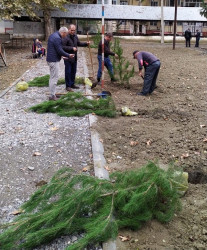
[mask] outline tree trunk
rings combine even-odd
[[[52,25],[51,18],[51,14],[50,10],[44,10],[44,15],[45,31],[45,40],[47,41],[49,37],[52,33]]]

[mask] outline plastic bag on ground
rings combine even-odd
[[[122,115],[125,116],[134,116],[139,114],[136,112],[131,111],[128,107],[123,107],[121,110]]]
[[[24,81],[20,81],[22,82],[17,83],[16,87],[16,91],[26,91],[28,88],[28,83]]]

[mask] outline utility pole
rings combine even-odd
[[[174,0],[175,9],[174,20],[174,29],[173,44],[173,51],[175,48],[175,43],[176,37],[176,33],[177,19],[177,0]]]
[[[101,86],[103,89],[104,85],[104,31],[105,33],[104,28],[104,24],[105,26],[104,19],[104,0],[102,0],[102,77]]]
[[[165,43],[164,42],[164,17],[163,4],[163,0],[161,0],[161,44]]]

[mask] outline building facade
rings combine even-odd
[[[104,14],[105,18],[105,31],[120,35],[161,35],[161,22],[163,19],[164,26],[164,35],[172,35],[174,31],[174,15],[175,11],[174,4],[174,0],[105,0]],[[96,4],[71,4],[66,7],[66,11],[57,10],[52,12],[52,17],[53,31],[57,30],[61,26],[67,26],[71,23],[76,23],[78,34],[86,34],[88,31],[90,35],[101,31],[102,5],[102,1],[98,0]],[[182,35],[187,28],[191,29],[193,36],[198,28],[204,38],[207,36],[207,19],[200,15],[200,9],[201,1],[197,0],[178,0],[176,29],[177,31],[177,35]],[[25,16],[12,22],[10,21],[0,22],[0,33],[9,33],[15,37],[35,37],[44,38],[44,27],[43,16],[40,16],[41,18],[40,22],[31,22]],[[161,15],[162,11],[163,9],[163,18]],[[163,8],[161,5],[163,2]]]

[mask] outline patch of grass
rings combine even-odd
[[[97,100],[91,100],[85,97],[80,93],[69,93],[67,94],[56,101],[46,101],[40,104],[34,106],[29,109],[38,113],[56,113],[61,116],[65,116],[69,117],[74,116],[83,116],[90,113],[95,113],[96,115],[110,117],[115,117],[116,115],[116,110],[115,105],[112,98],[111,97],[107,97],[106,99],[101,98]]]
[[[29,87],[45,87],[49,86],[49,81],[50,75],[45,75],[43,76],[34,78],[34,79],[28,82]],[[59,79],[57,84],[60,85],[65,84],[65,82],[64,78],[61,78]]]

